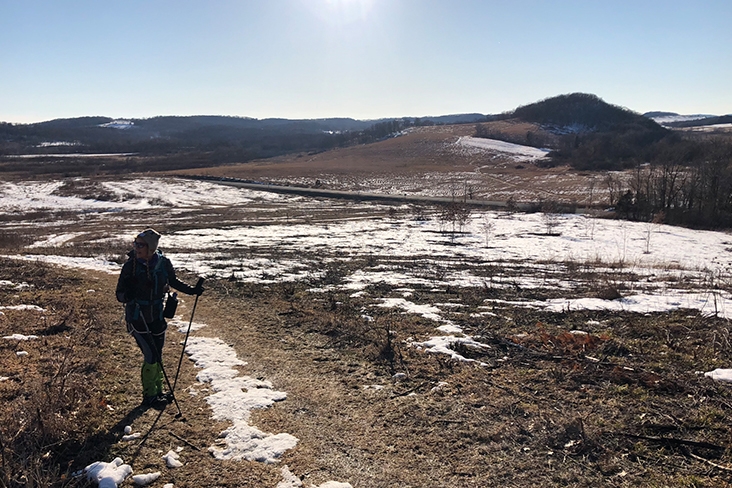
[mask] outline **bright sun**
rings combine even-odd
[[[325,8],[323,14],[329,17],[329,21],[339,24],[348,24],[365,20],[369,13],[372,9],[377,0],[324,0]]]

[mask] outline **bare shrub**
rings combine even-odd
[[[438,219],[443,232],[449,232],[453,240],[458,232],[462,232],[471,215],[471,209],[469,206],[459,202],[450,202],[452,203],[442,206]]]
[[[557,202],[553,201],[546,201],[541,204],[542,215],[545,228],[545,233],[549,236],[556,236],[561,234],[557,229],[560,223],[559,206]]]
[[[598,284],[595,290],[595,296],[600,299],[607,300],[614,300],[622,298],[619,285],[610,281],[606,280]]]

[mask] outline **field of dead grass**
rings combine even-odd
[[[455,125],[415,128],[401,136],[370,144],[338,149],[314,154],[303,153],[264,160],[210,168],[176,171],[175,174],[238,178],[269,183],[366,192],[451,197],[501,201],[536,202],[552,201],[567,204],[592,205],[607,205],[609,195],[600,175],[574,171],[566,167],[542,168],[533,163],[517,161],[507,154],[471,149],[456,143],[461,136],[475,136],[475,125]],[[528,124],[511,124],[496,121],[496,130],[510,134],[514,132],[518,134],[537,128]]]
[[[2,336],[18,333],[38,335],[39,339],[27,341],[0,340],[0,355],[2,407],[0,429],[3,486],[88,486],[72,474],[93,461],[121,457],[139,472],[163,471],[160,481],[182,486],[275,486],[281,478],[280,467],[285,465],[308,486],[331,480],[348,481],[355,487],[584,486],[729,486],[730,444],[728,418],[732,403],[729,390],[694,371],[701,366],[708,370],[723,364],[730,352],[728,321],[687,312],[642,315],[599,312],[546,313],[506,306],[491,316],[473,314],[486,298],[515,298],[515,292],[492,289],[418,289],[413,298],[418,304],[457,300],[466,305],[454,318],[491,349],[464,348],[458,352],[479,362],[459,362],[409,345],[433,335],[434,323],[384,308],[365,321],[361,299],[342,292],[310,293],[306,284],[263,285],[211,280],[197,307],[196,320],[209,324],[202,333],[227,341],[248,364],[240,369],[249,376],[265,378],[289,395],[286,400],[254,414],[252,423],[266,432],[287,432],[300,439],[296,448],[286,453],[279,465],[214,460],[207,450],[227,423],[213,421],[203,398],[188,393],[198,388],[192,363],[184,359],[178,397],[185,421],[176,420],[174,405],[161,410],[139,408],[139,353],[120,322],[120,309],[112,294],[116,277],[3,259],[0,278],[29,286],[0,289],[0,305],[35,304],[46,312],[6,309],[0,319]],[[165,358],[170,370],[177,362],[182,335],[170,330]],[[184,467],[168,470],[160,456],[181,445]],[[120,440],[126,424],[145,437],[128,443]],[[400,293],[381,284],[383,297]],[[190,311],[190,299],[181,307],[184,318]]]

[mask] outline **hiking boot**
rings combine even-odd
[[[142,405],[147,406],[153,406],[157,404],[158,402],[158,396],[156,395],[151,396],[143,395]]]
[[[167,395],[153,395],[149,396],[143,396],[142,405],[150,407],[163,407],[168,404],[170,400]]]

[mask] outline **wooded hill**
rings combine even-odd
[[[651,119],[627,109],[607,103],[595,95],[580,93],[575,93],[551,98],[515,109],[508,117],[537,124],[545,130],[557,136],[550,146],[554,151],[550,154],[552,165],[568,164],[578,169],[595,170],[628,169],[652,158],[655,145],[672,135],[671,131],[661,126]]]
[[[257,119],[242,117],[210,116],[166,116],[118,121],[108,117],[84,117],[55,120],[32,124],[18,124],[0,123],[0,155],[29,154],[108,153],[135,153],[141,156],[159,156],[184,153],[206,153],[212,164],[269,157],[293,152],[320,151],[348,144],[372,142],[410,126],[475,122],[486,118],[481,114],[463,114],[434,117],[428,119],[410,118],[386,119],[366,121],[347,118],[336,118],[305,120],[275,119]]]
[[[654,221],[698,227],[716,228],[732,226],[732,136],[675,131],[661,126],[648,117],[605,102],[595,95],[576,93],[551,98],[518,108],[512,112],[503,115],[502,120],[511,120],[534,124],[539,130],[525,134],[525,141],[517,141],[515,133],[511,141],[553,149],[545,165],[567,164],[579,170],[633,170],[632,178],[621,181],[620,177],[611,173],[606,175],[606,183],[611,190],[611,198],[619,215],[633,220]],[[476,126],[476,135],[489,132],[491,137],[501,137],[500,133],[491,130],[489,122]],[[687,122],[685,126],[705,125],[710,119]]]

